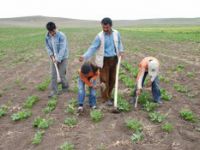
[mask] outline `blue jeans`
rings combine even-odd
[[[78,90],[79,88],[78,95],[78,100],[79,106],[83,106],[85,97],[85,92],[86,94],[85,89],[85,84],[79,77],[78,82]],[[89,88],[89,103],[90,107],[95,106],[96,106],[96,90],[94,88],[90,87]],[[94,79],[93,84],[96,85],[96,81]]]
[[[152,93],[154,101],[157,102],[161,101],[161,95],[159,83],[159,80],[158,75],[152,83]],[[148,72],[145,72],[144,76],[142,80],[142,86],[144,86],[144,82],[146,78],[146,77],[148,74]],[[133,97],[136,97],[137,84],[136,83],[135,88],[133,93]]]

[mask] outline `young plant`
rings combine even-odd
[[[67,118],[64,120],[64,124],[65,124],[70,127],[74,127],[78,122],[78,120],[76,118],[72,117],[71,118]]]
[[[50,83],[50,78],[46,79],[42,82],[36,86],[36,89],[40,91],[45,91],[48,87]]]
[[[73,144],[66,142],[58,148],[61,150],[74,150],[75,148]]]
[[[194,72],[187,72],[187,77],[191,78],[194,77]]]
[[[150,112],[154,111],[157,107],[158,105],[156,103],[147,101],[143,106],[144,106],[144,110],[148,112]]]
[[[178,84],[174,84],[174,88],[175,88],[177,92],[183,93],[187,93],[188,91],[186,87],[182,85]]]
[[[161,99],[166,101],[170,101],[172,99],[172,95],[168,93],[165,89],[161,89]]]
[[[149,112],[149,117],[152,122],[161,123],[165,118],[166,117],[158,112],[151,112],[150,114]]]
[[[29,108],[29,109],[33,107],[33,106],[39,99],[39,97],[37,96],[29,96],[25,102],[23,106],[25,108]]]
[[[135,132],[137,133],[133,133],[133,135],[131,137],[131,141],[134,143],[136,143],[143,140],[144,138],[144,136],[142,132]]]
[[[147,92],[142,92],[140,96],[139,95],[139,99],[138,102],[143,105],[147,103],[149,101],[153,101],[151,95]]]
[[[33,141],[32,139],[32,144],[33,144],[37,145],[41,143],[43,136],[45,132],[46,131],[37,131],[34,136]]]
[[[90,112],[90,116],[93,122],[97,122],[101,121],[103,117],[103,113],[99,110],[93,110]]]
[[[182,72],[184,69],[185,68],[184,65],[179,64],[179,65],[176,66],[175,71],[180,72]]]
[[[127,128],[133,130],[135,132],[139,132],[137,131],[141,132],[143,127],[142,128],[142,124],[138,121],[134,119],[129,119],[131,120],[127,120],[126,123]]]
[[[131,106],[129,102],[128,102],[123,98],[121,97],[123,96],[118,96],[118,109],[121,111],[127,112],[131,110]]]
[[[8,111],[8,107],[6,105],[2,105],[0,108],[0,119],[1,117],[6,115]]]
[[[31,111],[27,110],[23,110],[21,111],[20,111],[16,113],[12,114],[11,119],[14,121],[22,120],[26,119],[32,115]]]
[[[48,102],[47,107],[45,107],[43,111],[45,112],[43,113],[49,113],[53,111],[56,107],[57,103],[57,96],[56,98],[55,96],[51,98]]]
[[[165,124],[161,126],[163,127],[161,127],[164,132],[168,132],[169,133],[173,131],[173,125],[169,123],[165,123]]]
[[[76,107],[78,104],[77,105],[77,100],[74,99],[73,98],[67,106],[66,112],[71,114],[75,114],[76,112]]]
[[[33,126],[40,129],[47,129],[52,122],[52,120],[50,119],[47,120],[43,118],[39,117],[35,118],[35,119],[33,123]]]
[[[191,122],[195,122],[196,121],[196,117],[192,111],[188,109],[182,109],[180,112],[180,114],[181,118],[182,118],[187,121]]]

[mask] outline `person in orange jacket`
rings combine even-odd
[[[83,64],[80,71],[79,71],[78,88],[78,105],[79,103],[78,111],[83,111],[83,107],[85,96],[85,83],[89,88],[89,104],[92,109],[96,109],[96,90],[98,86],[97,85],[96,80],[100,74],[99,71],[98,67],[90,63],[87,62]]]
[[[159,72],[159,61],[154,57],[146,57],[140,62],[139,67],[139,72],[137,76],[136,83],[136,85],[133,93],[133,97],[130,102],[133,103],[135,102],[136,96],[139,96],[141,94],[143,86],[144,86],[144,82],[148,74],[150,77],[150,81],[151,82],[147,83],[147,87],[151,87],[152,91],[152,93],[154,101],[155,102],[159,104],[162,104],[161,98],[161,94],[159,84],[159,80],[158,76]]]

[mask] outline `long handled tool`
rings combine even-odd
[[[116,74],[115,80],[116,78],[115,82],[115,86],[114,97],[114,110],[111,112],[115,113],[119,113],[121,111],[119,111],[117,106],[118,96],[118,84],[119,72],[121,61],[121,56],[119,56],[118,59],[117,67]]]
[[[61,81],[60,73],[59,72],[58,68],[57,63],[54,62],[55,70],[56,68],[57,79],[57,83],[60,83]]]
[[[138,100],[138,96],[136,96],[135,104],[134,107],[137,108]]]

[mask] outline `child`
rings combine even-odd
[[[137,80],[135,88],[133,94],[133,98],[131,99],[131,103],[134,103],[137,95],[138,97],[141,94],[143,86],[144,86],[144,82],[146,78],[147,75],[149,75],[151,79],[149,83],[147,85],[149,88],[151,85],[152,91],[152,93],[154,101],[155,102],[159,104],[162,104],[161,98],[161,94],[160,90],[158,74],[159,74],[159,61],[154,57],[146,57],[140,62],[139,67],[139,72],[137,76]]]
[[[99,75],[99,71],[97,67],[90,63],[84,63],[82,66],[80,71],[79,71],[78,88],[79,89],[78,94],[78,105],[79,103],[78,112],[83,111],[83,105],[85,97],[85,84],[88,85],[89,89],[89,104],[92,109],[96,109],[96,88],[97,90],[96,80]]]

